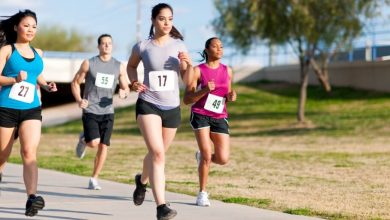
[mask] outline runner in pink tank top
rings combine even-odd
[[[232,70],[228,67],[220,63],[223,53],[223,47],[221,42],[218,38],[214,37],[206,41],[204,50],[202,56],[206,62],[201,64],[194,68],[193,76],[191,82],[187,87],[184,99],[185,104],[193,104],[191,110],[191,117],[190,122],[195,134],[199,149],[196,153],[196,158],[198,163],[199,181],[200,182],[199,191],[196,202],[197,206],[210,206],[210,202],[206,191],[206,187],[210,166],[212,162],[218,164],[223,165],[227,163],[229,158],[230,145],[229,128],[227,117],[226,103],[232,101],[236,101],[236,92],[231,89],[232,77]],[[211,146],[214,145],[214,154]]]

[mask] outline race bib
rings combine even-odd
[[[174,77],[176,73],[173,71],[152,71],[150,72],[149,73],[149,87],[150,91],[170,91],[174,90]]]
[[[23,82],[15,83],[12,87],[9,96],[9,98],[23,102],[28,103],[32,103],[34,99],[35,87],[36,86],[28,82],[22,81]]]
[[[217,113],[222,113],[223,109],[224,109],[225,99],[226,98],[218,96],[211,94],[209,94],[206,101],[205,106],[204,104],[204,109]]]
[[[114,75],[102,73],[97,72],[96,78],[95,80],[95,84],[97,87],[110,89],[111,88],[112,88],[114,81]]]

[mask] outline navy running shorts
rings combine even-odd
[[[219,119],[191,112],[190,123],[194,131],[195,130],[196,130],[204,128],[209,127],[211,132],[216,133],[220,133],[229,134],[229,127],[227,118],[219,118]]]

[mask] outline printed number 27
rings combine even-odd
[[[29,87],[21,86],[20,89],[21,89],[19,93],[17,94],[22,97],[26,97],[26,95],[29,89]]]

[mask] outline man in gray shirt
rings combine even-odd
[[[83,61],[71,84],[72,92],[76,101],[83,110],[82,118],[84,131],[80,136],[76,149],[76,153],[79,158],[83,158],[85,154],[86,146],[97,149],[92,176],[89,181],[88,189],[100,190],[101,188],[98,183],[97,179],[107,157],[107,147],[110,146],[110,140],[113,128],[114,119],[113,97],[118,81],[120,87],[119,94],[120,98],[126,98],[129,91],[127,75],[124,65],[119,61],[112,57],[112,37],[106,33],[98,37],[98,43],[99,55]],[[85,79],[85,89],[81,98],[80,85]]]

